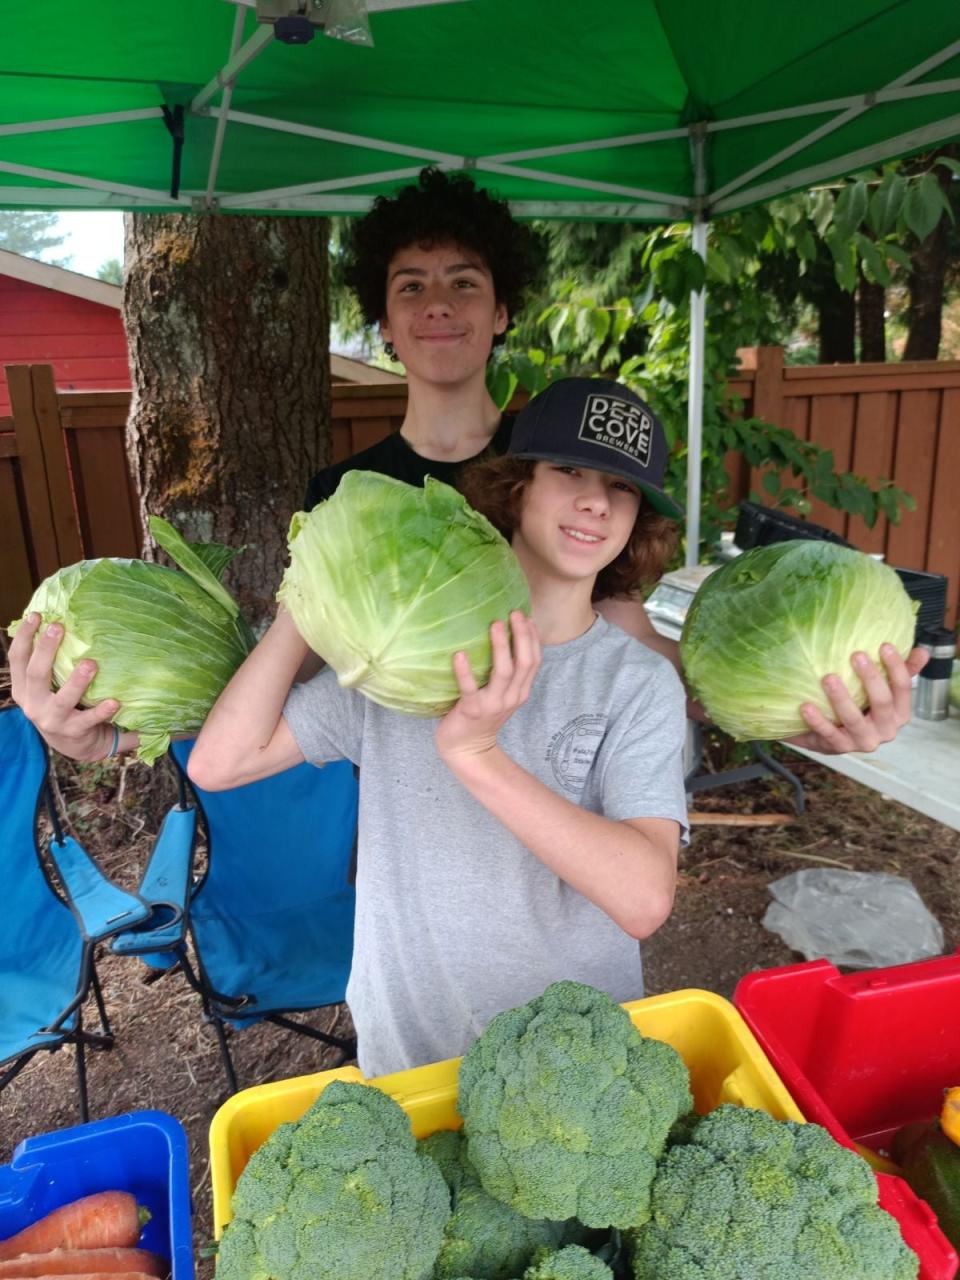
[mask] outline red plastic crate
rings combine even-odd
[[[838,1141],[852,1148],[856,1143],[884,1156],[893,1133],[906,1123],[931,1119],[939,1113],[944,1087],[960,1083],[960,953],[913,964],[841,975],[826,959],[752,973],[740,980],[733,1001],[806,1118],[827,1128]],[[897,1175],[878,1172],[880,1204],[898,1219],[905,1242],[921,1257],[920,1280],[953,1280],[958,1270],[958,1254],[938,1228],[933,1211]]]

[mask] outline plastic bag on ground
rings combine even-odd
[[[809,960],[824,957],[836,965],[862,969],[898,965],[942,954],[944,940],[942,927],[924,904],[913,884],[908,879],[884,873],[872,873],[820,868],[797,871],[768,885],[774,898],[761,923]]]

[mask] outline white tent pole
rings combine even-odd
[[[700,521],[705,357],[705,329],[706,283],[700,291],[690,291],[690,332],[688,378],[687,484],[686,495],[686,543],[685,564],[689,567],[699,564]],[[706,264],[708,227],[703,202],[706,186],[706,166],[705,161],[706,129],[701,125],[691,128],[691,144],[693,155],[694,186],[697,202],[692,227],[692,248]]]
[[[221,101],[221,110],[218,117],[213,148],[209,168],[205,198],[208,209],[212,206],[229,112],[235,81],[230,80],[224,89]],[[230,47],[230,59],[235,57],[241,45],[246,14],[243,8],[238,7],[236,12]]]
[[[705,320],[706,286],[698,292],[692,291],[690,297],[690,341],[689,360],[687,485],[686,496],[686,566],[695,566],[699,561],[700,519],[705,354]],[[708,223],[699,215],[692,225],[692,248],[706,261]]]

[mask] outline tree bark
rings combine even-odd
[[[948,250],[950,231],[947,216],[942,216],[937,226],[923,242],[912,252],[909,285],[908,335],[902,360],[936,360],[939,354],[945,277],[948,264]],[[938,166],[934,171],[946,193],[953,176],[945,166]],[[943,149],[949,154],[953,154],[953,149]]]
[[[308,476],[329,461],[330,407],[327,223],[326,219],[208,215],[133,214],[126,217],[126,264],[123,311],[131,358],[133,393],[127,429],[128,456],[139,490],[143,520],[153,513],[171,520],[188,539],[248,546],[233,562],[226,579],[254,627],[268,619],[286,558],[286,535],[291,513],[300,508]]]
[[[860,361],[865,362],[883,362],[886,358],[885,311],[885,289],[882,284],[869,282],[861,275],[858,286],[857,297],[857,307],[860,344]]]
[[[816,303],[819,316],[819,361],[823,364],[855,362],[855,296],[841,289],[831,275],[823,283]]]

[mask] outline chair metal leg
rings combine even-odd
[[[94,963],[91,968],[91,983],[104,1036],[109,1037],[112,1043],[113,1035],[106,1009],[98,974]]]
[[[311,1037],[328,1045],[340,1049],[343,1056],[337,1065],[341,1065],[343,1061],[356,1056],[356,1050],[357,1046],[356,1037],[341,1037],[334,1034],[325,1032],[304,1023],[298,1023],[281,1014],[269,1015],[267,1020],[286,1029]]]
[[[85,1041],[80,1024],[80,1015],[78,1011],[77,1028],[78,1034],[75,1045],[81,1123],[87,1123],[89,1119],[89,1112],[85,1060]]]
[[[200,981],[189,960],[184,948],[179,953],[182,970],[189,985],[200,995],[204,1019],[213,1025],[217,1038],[222,1061],[227,1078],[230,1095],[238,1092],[239,1086],[234,1066],[227,1042],[225,1028],[221,1019],[213,1010],[205,985]]]
[[[20,1073],[34,1056],[36,1051],[27,1053],[17,1060],[0,1078],[0,1091]]]
[[[215,1013],[208,1012],[207,1017],[213,1024],[217,1035],[222,1061],[228,1080],[230,1095],[235,1094],[239,1088],[238,1082],[232,1059],[227,1042],[226,1032],[222,1021]]]

